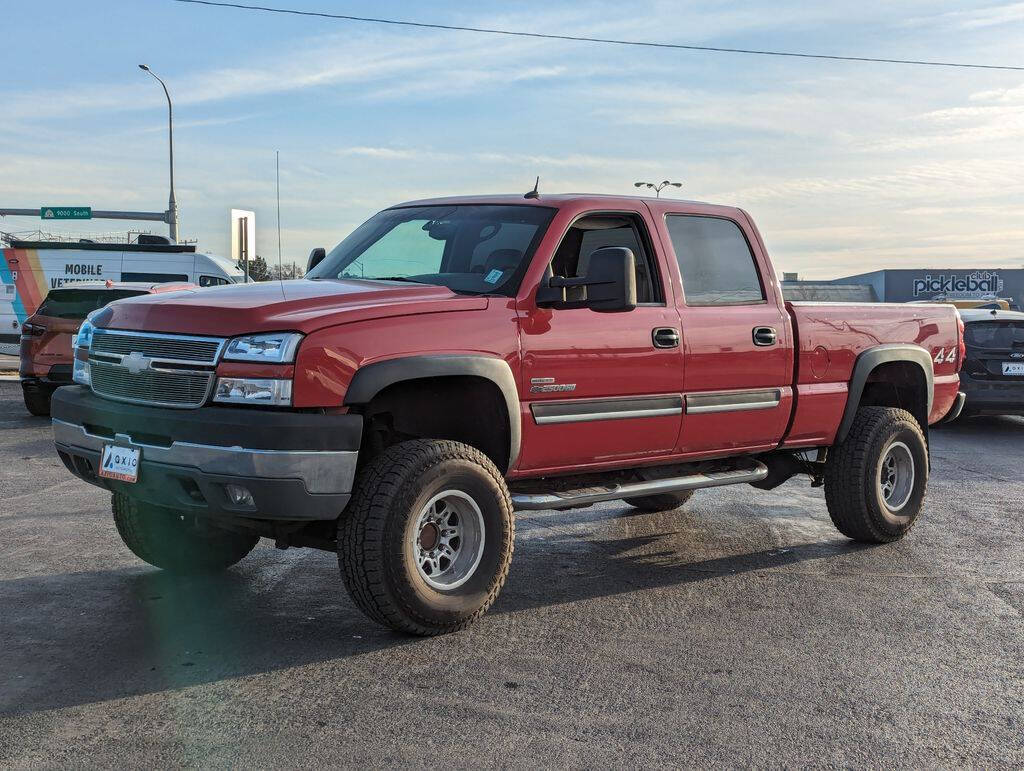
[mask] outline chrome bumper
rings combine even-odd
[[[197,469],[202,473],[215,475],[300,480],[310,494],[338,494],[351,492],[357,463],[358,451],[307,451],[257,450],[238,447],[225,447],[173,441],[169,447],[158,446],[135,441],[128,435],[119,433],[112,438],[90,434],[83,426],[52,419],[55,444],[100,453],[106,443],[140,450],[143,461]]]

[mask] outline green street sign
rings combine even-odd
[[[40,208],[40,219],[53,220],[58,219],[65,220],[69,219],[76,220],[92,218],[92,211],[91,207],[44,206]]]

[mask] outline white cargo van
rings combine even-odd
[[[240,282],[245,276],[229,259],[197,252],[195,245],[154,244],[107,244],[80,242],[16,241],[4,250],[0,264],[0,352],[17,356],[22,323],[33,314],[50,289],[86,281],[142,282],[146,283],[183,282],[205,287]]]

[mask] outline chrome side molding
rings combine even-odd
[[[685,401],[687,414],[699,414],[768,409],[776,408],[781,404],[782,390],[777,388],[759,390],[696,394],[686,394]]]
[[[674,394],[662,396],[541,402],[530,405],[536,425],[593,421],[652,417],[682,414],[683,404],[681,395]]]

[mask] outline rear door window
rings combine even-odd
[[[680,268],[686,305],[699,306],[758,304],[766,300],[752,251],[738,224],[724,218],[688,215],[667,215],[666,223],[672,245]]]
[[[146,293],[133,290],[100,290],[78,289],[61,289],[51,291],[37,310],[37,314],[53,318],[72,319],[84,319],[89,313],[117,300],[140,295]]]

